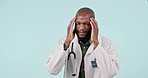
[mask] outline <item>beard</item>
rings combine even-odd
[[[78,40],[84,43],[88,42],[90,40],[91,36],[91,30],[87,32],[86,33],[85,37],[80,37],[77,30],[75,30],[76,34],[77,34]]]

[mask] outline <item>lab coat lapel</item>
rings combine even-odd
[[[78,42],[78,38],[76,34],[75,37],[72,42],[74,43],[75,48],[74,49],[76,53],[81,53],[81,49],[79,43]]]
[[[76,75],[78,76],[80,68],[79,70],[79,68],[81,63],[82,55],[81,49],[79,44],[78,41],[77,35],[75,35],[75,37],[72,42],[74,43],[74,49],[73,49],[76,54],[76,58],[77,62],[76,60],[77,73]]]
[[[91,44],[86,53],[86,55],[90,54],[94,49],[94,46],[92,42],[91,43]],[[99,37],[99,45],[97,46],[102,45],[102,40],[100,34]]]

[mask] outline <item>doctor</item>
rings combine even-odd
[[[71,20],[69,25],[67,28],[67,36],[61,40],[60,40],[58,44],[53,52],[53,54],[48,57],[48,60],[46,64],[46,67],[51,74],[55,75],[59,73],[62,69],[64,66],[64,78],[111,78],[116,75],[119,69],[119,62],[115,46],[112,41],[107,38],[103,36],[99,35],[98,30],[99,30],[97,21],[95,19],[95,15],[93,11],[89,8],[86,7],[79,9],[75,17]],[[74,28],[73,30],[73,26],[75,26]]]

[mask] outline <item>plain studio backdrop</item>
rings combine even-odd
[[[95,11],[96,15],[96,19],[99,24],[99,33],[111,39],[116,44],[118,53],[120,60],[120,70],[118,74],[113,78],[148,78],[148,45],[148,29],[148,4],[147,0],[0,0],[0,78],[63,78],[63,70],[56,76],[50,75],[47,71],[45,67],[46,59],[52,52],[58,41],[62,38],[66,36],[67,28],[70,21],[75,15],[76,11],[82,7],[90,7]]]

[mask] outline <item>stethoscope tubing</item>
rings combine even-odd
[[[68,59],[67,59],[68,61],[72,53],[74,55],[74,59],[76,59],[76,55],[73,50],[74,43],[72,43],[71,50],[71,51],[68,55]]]

